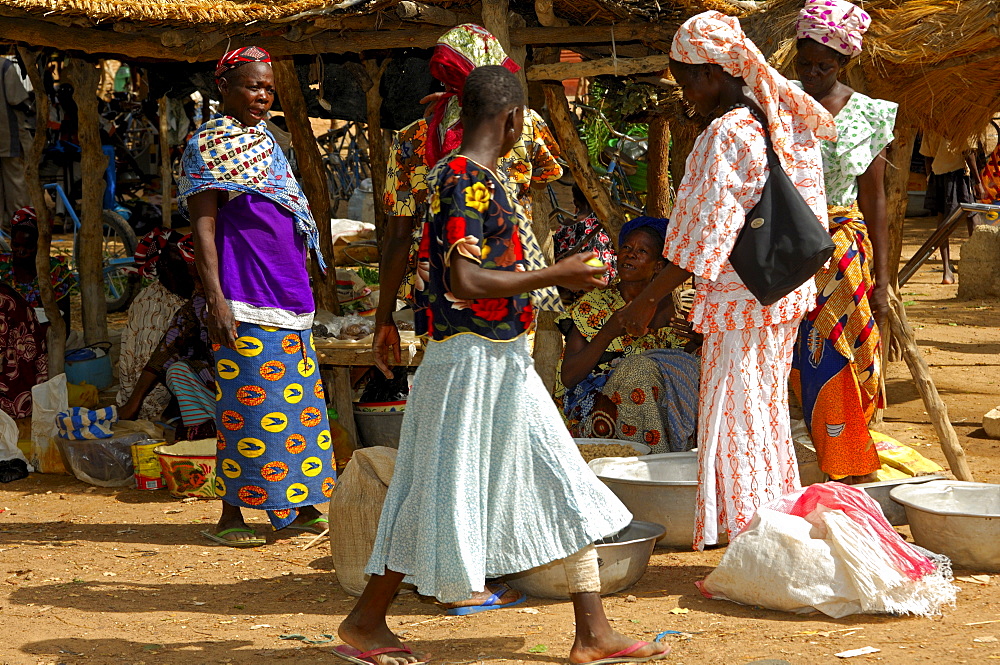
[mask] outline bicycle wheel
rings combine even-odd
[[[139,284],[131,282],[125,268],[134,255],[137,244],[137,239],[131,227],[122,216],[112,210],[104,210],[102,232],[102,269],[104,280],[104,290],[108,313],[125,310],[139,290]],[[74,244],[74,253],[78,264],[80,238],[77,234]]]

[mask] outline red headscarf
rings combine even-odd
[[[269,53],[265,50],[257,46],[249,46],[233,50],[227,53],[219,60],[215,73],[216,80],[220,79],[226,72],[230,71],[250,62],[259,62],[270,63],[271,59]]]
[[[168,245],[176,244],[181,255],[187,263],[194,263],[194,253],[193,240],[191,234],[182,235],[176,231],[162,227],[158,227],[141,238],[138,244],[134,255],[135,267],[128,270],[144,277],[154,277],[157,273],[157,265],[162,254]]]
[[[476,24],[462,24],[450,30],[440,37],[430,62],[430,73],[445,85],[446,92],[437,102],[429,122],[425,161],[428,166],[433,166],[439,159],[460,146],[463,134],[460,119],[460,97],[467,78],[476,67],[491,65],[501,65],[516,74],[522,68],[509,58],[496,38],[489,32]]]
[[[37,217],[34,208],[30,206],[26,206],[17,210],[13,215],[11,219],[11,225],[13,229],[19,226],[25,226],[35,230],[38,228]]]

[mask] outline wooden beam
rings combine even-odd
[[[898,122],[894,130],[896,136],[886,149],[886,158],[888,162],[884,177],[886,192],[886,207],[888,242],[888,264],[890,279],[889,290],[893,291],[897,289],[903,242],[903,232],[908,202],[908,189],[910,170],[910,163],[917,132],[914,126],[905,122]],[[890,325],[890,330],[882,333],[883,368],[888,366],[888,362],[902,359],[900,354],[902,340],[896,338]]]
[[[170,155],[169,132],[169,101],[165,94],[158,102],[159,138],[161,191],[162,202],[161,209],[162,226],[169,229],[172,225],[172,172]]]
[[[320,238],[320,249],[329,265],[326,274],[322,273],[316,261],[310,262],[316,307],[339,314],[339,304],[336,293],[336,283],[330,212],[330,200],[327,178],[318,146],[309,119],[306,102],[302,91],[293,59],[288,57],[272,58],[275,83],[295,152],[303,191],[307,198],[318,227]]]
[[[369,160],[373,190],[376,233],[376,237],[381,243],[388,221],[388,214],[382,201],[386,186],[388,162],[388,151],[381,127],[381,116],[382,98],[380,94],[380,83],[391,58],[384,58],[381,63],[373,57],[365,57],[363,61],[365,76],[363,81],[366,97]],[[380,294],[386,297],[394,297],[394,294]]]
[[[668,55],[654,55],[637,58],[604,58],[596,60],[588,60],[580,62],[563,62],[552,64],[534,65],[527,70],[527,80],[550,80],[559,81],[570,79],[603,75],[627,76],[643,73],[659,72],[668,68],[670,59]]]
[[[621,208],[613,202],[607,190],[590,164],[587,151],[573,123],[564,89],[561,83],[547,83],[543,86],[547,107],[551,117],[553,131],[560,146],[562,153],[576,182],[584,193],[597,217],[607,230],[612,241],[616,243],[618,234],[625,221]]]
[[[893,333],[902,343],[903,356],[910,370],[917,388],[924,402],[927,413],[939,438],[942,450],[949,464],[951,472],[960,480],[973,482],[974,478],[956,433],[950,421],[947,407],[939,395],[927,364],[917,343],[914,332],[908,323],[904,306],[895,292],[891,290],[889,315],[890,325]]]
[[[508,23],[509,5],[508,0],[481,0],[482,26],[494,35],[507,54],[511,54],[511,43]]]
[[[64,50],[75,50],[90,54],[111,54],[127,56],[129,60],[193,61],[214,61],[224,54],[225,40],[211,45],[188,44],[181,50],[161,44],[162,31],[119,32],[94,28],[67,27],[50,21],[11,15],[11,9],[0,9],[0,42],[47,46]],[[405,25],[405,29],[324,32],[304,37],[302,41],[291,41],[283,35],[261,34],[232,35],[232,43],[254,43],[269,51],[273,57],[303,54],[348,53],[399,48],[432,48],[441,34],[441,27],[419,28]],[[665,23],[624,23],[613,26],[573,26],[562,28],[536,27],[513,28],[509,32],[509,45],[566,45],[638,41],[669,43],[677,24]]]
[[[565,19],[555,15],[553,7],[553,0],[535,0],[534,7],[536,16],[541,25],[547,27],[565,27],[569,26],[569,22]]]
[[[458,25],[460,20],[454,12],[440,7],[410,0],[402,0],[396,7],[397,16],[403,20],[450,27]]]
[[[58,307],[55,293],[51,280],[51,265],[52,215],[45,198],[44,191],[39,175],[39,169],[47,138],[45,131],[36,131],[26,164],[25,180],[38,222],[38,246],[36,256],[36,266],[41,300],[50,323],[47,336],[48,370],[50,378],[64,372],[65,344],[67,336],[66,324]],[[34,90],[41,91],[45,90],[36,52],[26,48],[19,48],[18,51]],[[38,118],[49,118],[49,100],[46,94],[35,94],[35,109]]]
[[[90,60],[72,57],[67,59],[65,71],[74,88],[73,97],[78,109],[78,133],[82,152],[81,167],[83,190],[81,225],[79,233],[77,262],[80,284],[85,341],[87,345],[108,341],[107,314],[103,275],[103,196],[105,188],[104,174],[107,166],[107,157],[102,150],[97,92],[100,76],[96,63]]]

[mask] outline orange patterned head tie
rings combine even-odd
[[[257,46],[250,46],[236,49],[225,54],[218,62],[215,73],[215,79],[219,79],[228,72],[250,62],[259,62],[270,63],[271,59],[269,53],[265,50]]]

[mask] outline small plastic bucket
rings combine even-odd
[[[113,381],[110,353],[111,344],[107,342],[102,342],[83,349],[67,353],[65,364],[65,372],[68,383],[77,384],[87,383],[94,386],[100,391],[111,386]],[[87,351],[97,347],[103,350],[104,355],[100,357],[88,357]]]

